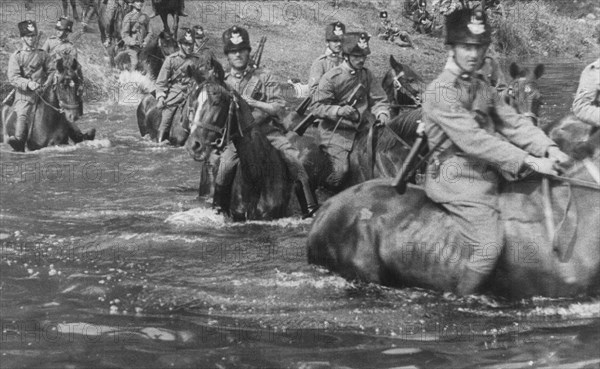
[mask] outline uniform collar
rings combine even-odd
[[[36,49],[31,47],[30,47],[24,44],[22,48],[23,51],[32,51]]]
[[[331,57],[340,57],[340,53],[335,53],[328,47],[326,47],[325,54],[326,56]]]
[[[234,74],[234,71],[232,67],[225,75],[226,78],[230,76],[232,76],[238,79],[240,79],[244,77],[250,73],[251,71],[251,67],[248,65],[244,71],[240,73],[236,72]]]
[[[344,61],[341,65],[348,73],[352,75],[356,75],[357,73],[357,71],[349,65],[348,61],[344,60]]]
[[[472,76],[472,74],[467,73],[462,70],[456,63],[453,58],[454,57],[449,56],[447,60],[446,64],[444,68],[445,69],[449,71],[454,75],[458,77],[462,80],[470,80]]]

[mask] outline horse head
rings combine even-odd
[[[188,112],[191,123],[190,134],[185,146],[185,148],[195,161],[204,161],[208,156],[213,148],[222,149],[227,143],[232,120],[235,116],[234,112],[237,96],[224,85],[223,81],[209,71],[194,67],[188,67],[188,72],[194,79],[196,83],[188,98]]]
[[[390,54],[390,61],[391,69],[387,72],[382,81],[382,86],[388,97],[389,101],[399,107],[406,105],[421,105],[421,95],[425,85],[423,79],[415,72],[411,68],[396,61],[394,57]]]
[[[179,49],[177,41],[173,35],[169,32],[161,31],[158,36],[158,46],[161,51],[162,55],[165,57],[175,52]]]
[[[506,102],[509,104],[519,113],[530,117],[536,126],[538,123],[538,116],[539,110],[542,104],[541,94],[538,87],[537,80],[544,74],[544,64],[538,64],[532,72],[527,68],[520,68],[514,61],[510,66],[509,70],[512,80],[508,87],[507,95],[505,97]]]
[[[78,62],[71,54],[64,53],[61,58],[57,59],[56,66],[56,71],[53,80],[53,88],[56,94],[59,108],[69,122],[75,122],[80,116],[80,103],[83,92],[83,81],[79,75],[80,66]]]

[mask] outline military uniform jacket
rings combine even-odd
[[[327,72],[335,67],[340,65],[344,61],[340,53],[333,53],[331,49],[327,48],[324,54],[318,57],[313,63],[310,70],[309,79],[308,83],[311,93],[317,88],[320,80],[323,75]]]
[[[587,66],[583,71],[580,78],[579,84],[573,104],[572,109],[576,117],[586,123],[594,126],[595,127],[600,127],[600,57],[599,59]]]
[[[147,43],[150,37],[149,26],[149,17],[144,13],[134,9],[123,17],[121,36],[126,46],[137,46],[141,47],[143,43]]]
[[[198,65],[198,57],[193,54],[186,56],[183,52],[179,51],[166,57],[156,80],[156,98],[164,97],[167,105],[178,103],[187,97],[188,85],[192,82],[192,78],[187,75],[186,70],[188,66]]]
[[[233,89],[245,98],[249,97],[259,101],[274,104],[277,110],[282,114],[285,107],[285,101],[282,96],[280,85],[272,75],[270,71],[262,68],[255,69],[248,66],[244,72],[240,74],[226,73],[224,81],[229,87]],[[280,116],[271,116],[259,109],[253,108],[253,114],[254,118],[260,121],[264,121],[270,123],[273,128],[279,130],[284,128],[280,125]]]
[[[212,67],[212,62],[217,61],[214,54],[210,49],[206,47],[203,47],[199,49],[195,49],[195,50],[193,54],[198,57],[199,61],[199,65],[209,71]]]
[[[40,49],[29,50],[28,48],[24,48],[13,53],[9,59],[7,71],[7,76],[10,84],[16,88],[15,100],[25,100],[30,102],[34,102],[36,96],[34,91],[28,89],[27,85],[29,81],[34,81],[40,84],[44,84],[49,73],[53,71],[54,69],[51,63],[51,59],[47,53]]]
[[[483,65],[477,73],[481,75],[484,79],[487,82],[493,87],[497,88],[497,91],[502,92],[507,89],[507,82],[498,62],[494,58],[490,57],[485,57]]]
[[[388,99],[386,94],[370,70],[364,68],[360,71],[355,71],[345,62],[325,74],[321,79],[318,87],[312,95],[312,113],[318,118],[323,118],[318,126],[323,144],[330,142],[350,151],[356,134],[359,130],[367,129],[371,117],[384,113],[390,116]],[[338,117],[337,112],[342,105],[346,104],[359,83],[363,84],[365,91],[354,106],[360,114],[360,122],[353,122],[343,118],[337,129],[333,133]]]
[[[67,39],[61,39],[56,36],[52,36],[46,40],[43,46],[42,45],[42,50],[46,51],[54,63],[59,58],[65,53],[70,54],[76,59],[77,57],[77,50],[72,42]]]
[[[428,196],[436,202],[474,202],[496,207],[498,199],[497,189],[500,173],[510,179],[515,179],[521,170],[525,159],[529,153],[539,157],[545,156],[547,149],[555,144],[538,128],[534,126],[528,118],[521,116],[510,106],[502,102],[496,90],[481,77],[464,75],[454,61],[450,59],[441,75],[429,85],[424,95],[423,120],[430,150],[442,140],[447,140],[434,153],[428,167],[425,183],[425,189]]]

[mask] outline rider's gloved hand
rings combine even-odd
[[[338,109],[337,114],[340,117],[342,117],[350,120],[355,121],[359,119],[359,115],[357,111],[354,107],[347,105],[343,106],[342,106]]]
[[[38,82],[32,81],[28,81],[27,86],[30,90],[35,91],[41,87],[41,86]]]
[[[388,114],[382,112],[377,115],[377,119],[380,123],[385,124],[386,124],[389,122],[390,118]]]
[[[157,103],[157,107],[160,109],[166,108],[164,107],[166,106],[164,97],[160,97],[159,99],[158,97]]]
[[[559,174],[557,170],[559,168],[554,160],[547,158],[540,158],[528,155],[525,160],[525,164],[534,171],[538,173],[549,175],[557,176]]]
[[[568,155],[563,152],[556,146],[550,146],[547,150],[546,156],[550,159],[559,164],[563,164],[569,162],[571,159]]]

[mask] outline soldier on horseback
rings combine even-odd
[[[186,72],[188,66],[198,65],[199,60],[198,56],[193,53],[194,49],[194,31],[188,28],[184,28],[178,41],[179,45],[179,51],[167,56],[162,66],[156,81],[156,89],[157,107],[162,110],[162,119],[158,131],[157,142],[161,142],[168,139],[172,123],[172,120],[178,108],[185,102],[187,97],[188,87],[192,79]]]
[[[256,69],[249,64],[251,47],[248,32],[243,28],[235,26],[223,32],[224,52],[227,56],[231,69],[225,76],[224,82],[243,97],[252,109],[252,114],[257,124],[269,124],[267,137],[272,146],[279,151],[288,168],[294,180],[301,183],[307,205],[307,213],[303,216],[311,216],[317,210],[318,205],[312,194],[306,171],[298,158],[299,152],[289,141],[283,133],[285,128],[279,123],[279,115],[284,111],[285,103],[281,96],[279,84],[273,77],[270,72],[264,69]],[[234,145],[230,142],[221,155],[218,173],[215,182],[215,198],[222,210],[227,210],[236,168],[239,161]]]
[[[200,60],[200,65],[204,67],[207,71],[208,70],[212,69],[213,65],[218,62],[214,54],[206,45],[208,38],[205,33],[202,26],[197,25],[192,27],[193,33],[194,31],[195,43],[194,53]]]
[[[316,89],[322,76],[327,72],[342,63],[343,59],[341,55],[342,47],[342,38],[345,31],[345,25],[339,21],[330,24],[326,27],[325,34],[327,43],[327,47],[324,54],[318,57],[312,64],[310,71],[308,83],[311,93]]]
[[[429,148],[433,153],[429,162],[425,182],[425,190],[428,197],[443,207],[455,220],[461,245],[469,250],[470,259],[462,273],[457,291],[460,295],[474,293],[492,271],[501,253],[503,235],[499,223],[498,200],[498,176],[502,175],[509,179],[519,178],[523,170],[529,169],[544,174],[557,174],[557,165],[570,159],[538,128],[533,125],[527,117],[521,116],[509,105],[502,103],[496,91],[476,71],[480,68],[491,40],[491,29],[482,10],[460,9],[448,15],[446,19],[446,43],[449,47],[449,58],[444,70],[427,88],[423,109],[423,120]]]
[[[114,27],[116,27],[115,23],[115,19],[116,13],[119,7],[126,9],[127,5],[127,0],[102,0],[106,6],[106,10],[105,17],[108,21],[108,34],[111,35],[113,31]],[[104,46],[107,47],[109,46],[111,41],[110,37],[106,37],[108,38],[104,42]]]
[[[343,38],[342,49],[344,62],[326,73],[321,79],[317,88],[313,94],[312,112],[317,118],[321,118],[319,129],[321,140],[321,144],[329,155],[332,166],[332,172],[327,179],[327,183],[334,188],[342,185],[349,170],[349,155],[352,149],[357,132],[366,129],[376,119],[385,124],[390,120],[390,110],[387,96],[371,71],[363,67],[367,57],[370,53],[368,42],[370,38],[366,32],[346,33]],[[354,92],[359,85],[364,86],[365,93],[360,96],[355,96],[354,106],[350,101]]]
[[[573,104],[572,109],[576,117],[580,120],[595,127],[596,132],[600,126],[600,57],[597,60],[586,67],[582,73],[580,79],[579,84]],[[595,27],[595,36],[600,44],[600,24]]]
[[[138,54],[141,50],[149,42],[151,35],[149,31],[149,25],[150,17],[141,11],[144,0],[132,0],[131,5],[133,9],[124,17],[121,32],[121,37],[127,48],[125,52],[130,56],[130,70],[133,71],[136,69],[138,62]]]

